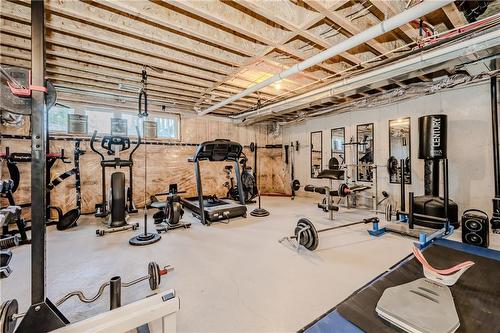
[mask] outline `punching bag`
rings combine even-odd
[[[429,115],[418,118],[419,132],[419,158],[424,160],[433,159],[442,159],[447,158],[447,115]]]

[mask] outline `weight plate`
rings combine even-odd
[[[150,262],[148,265],[149,283],[151,291],[152,290],[156,290],[158,287],[160,283],[161,276],[160,275],[160,270],[159,265],[155,262]]]
[[[300,186],[300,182],[296,179],[292,181],[292,189],[293,191],[297,191],[299,190],[301,185]]]
[[[344,183],[343,183],[339,185],[338,193],[340,197],[344,197],[348,195],[350,190],[348,185]]]
[[[387,169],[390,176],[397,174],[398,168],[398,161],[394,156],[390,156],[387,163]]]
[[[9,300],[3,303],[0,308],[0,326],[2,329],[2,333],[13,333],[16,326],[17,319],[12,318],[13,315],[18,313],[18,303],[16,299],[12,299],[14,300]]]
[[[297,237],[297,241],[298,241],[300,245],[305,246],[309,242],[310,236],[308,232],[308,230],[304,230],[302,229],[306,229],[308,225],[299,220],[296,227],[294,231],[295,236]],[[300,233],[301,230],[303,230],[302,232]],[[299,235],[300,236],[300,240],[299,237]]]
[[[300,218],[295,229],[295,236],[299,237],[298,236],[299,231],[303,228],[308,228],[302,232],[301,236],[300,245],[304,246],[307,250],[314,251],[319,244],[319,238],[318,233],[316,229],[311,221],[305,218]]]

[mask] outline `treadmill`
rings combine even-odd
[[[188,160],[195,163],[195,170],[196,182],[198,197],[181,198],[183,205],[192,211],[194,216],[201,220],[202,224],[209,225],[213,222],[229,219],[242,216],[246,218],[247,207],[245,206],[243,188],[241,180],[239,165],[239,160],[241,157],[243,148],[239,143],[224,139],[216,139],[216,140],[204,142],[198,146],[194,157]],[[239,195],[239,203],[226,200],[219,199],[215,196],[204,196],[203,193],[200,169],[200,162],[205,160],[210,161],[233,161]]]

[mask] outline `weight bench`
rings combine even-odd
[[[444,239],[438,239],[423,250],[427,260],[434,265],[441,267],[450,267],[460,262],[470,260],[476,263],[460,279],[456,284],[450,287],[459,316],[461,332],[500,332],[500,289],[497,284],[500,279],[500,251],[470,245]],[[423,277],[421,264],[415,259],[413,255],[409,255],[367,284],[356,291],[345,300],[299,331],[309,333],[344,332],[354,333],[371,332],[401,332],[401,330],[389,326],[385,320],[378,316],[375,310],[377,303],[385,289],[406,283]]]
[[[329,188],[331,187],[326,186],[320,187],[316,187],[312,185],[306,185],[303,189],[308,192],[318,193],[326,196],[325,197],[322,202],[317,204],[319,208],[325,212],[329,212],[329,218],[333,221],[333,212],[339,210],[339,207],[333,204],[333,197],[338,196],[338,191],[334,191]]]

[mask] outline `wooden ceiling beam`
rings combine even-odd
[[[202,59],[197,59],[173,50],[167,52],[161,47],[157,45],[136,40],[132,38],[114,33],[110,33],[109,31],[89,26],[73,20],[69,20],[52,14],[45,26],[53,33],[48,33],[46,38],[47,42],[58,43],[58,38],[78,36],[78,38],[84,38],[95,43],[95,45],[103,44],[112,46],[124,51],[132,52],[140,57],[145,57],[145,60],[160,59],[177,63],[181,67],[185,65],[197,69],[205,70],[209,73],[220,73],[225,74],[233,68],[215,62]],[[30,26],[22,24],[16,21],[7,20],[2,18],[1,23],[3,30],[12,34],[18,33],[22,31],[26,33],[26,37],[30,37]],[[27,23],[29,24],[29,9],[26,8]]]
[[[370,0],[370,3],[386,16],[385,19],[386,19],[399,13],[395,7],[390,1]],[[418,31],[408,23],[407,23],[399,27],[399,30],[407,36],[410,40],[415,41],[419,39]]]
[[[272,15],[263,8],[259,6],[257,2],[250,0],[242,0],[237,3],[239,3],[247,8],[252,11],[280,25],[281,25],[294,32],[296,36],[301,36],[310,41],[324,48],[328,48],[332,46],[330,43],[323,39],[316,36],[302,27],[298,27],[283,19],[275,15]],[[349,61],[355,64],[361,62],[356,57],[344,51],[340,56]],[[310,27],[313,23],[324,17],[322,16],[318,17],[314,17],[312,21],[307,21],[303,26]],[[339,72],[343,69],[338,66],[336,66],[331,69],[334,72]],[[308,57],[303,55],[300,57],[304,59]],[[343,3],[343,1],[341,1],[336,4],[339,5]],[[287,53],[294,54],[289,52]]]
[[[122,97],[130,99],[137,100],[139,95],[136,93],[118,89],[118,87],[114,88],[104,86],[101,84],[97,84],[89,83],[85,80],[81,80],[76,82],[72,80],[65,80],[59,78],[50,80],[56,86],[56,90],[59,90],[60,87],[78,91],[83,91],[110,96]],[[148,96],[149,101],[153,101],[167,105],[183,105],[192,108],[192,100],[185,100],[184,98],[176,97],[175,98],[156,95],[157,94],[152,94]]]
[[[137,73],[136,75],[140,75],[143,67],[143,64],[126,60],[117,59],[113,57],[113,54],[109,54],[108,56],[79,49],[75,46],[74,48],[68,48],[54,44],[46,50],[47,55],[55,56],[63,58],[66,58],[99,66],[108,67],[121,70],[125,68],[129,71]],[[206,86],[213,82],[213,77],[211,80],[207,80],[193,77],[188,77],[174,73],[165,72],[161,73],[156,73],[153,71],[149,71],[153,74],[160,77],[164,76],[169,78],[178,82],[183,82],[188,84],[192,83]],[[0,43],[4,45],[11,45],[16,44],[18,48],[32,47],[29,39],[25,38],[15,37],[3,32]]]
[[[347,19],[340,15],[335,11],[330,10],[329,8],[325,7],[324,3],[317,0],[304,0],[307,4],[313,8],[346,31],[352,35],[356,35],[362,31],[353,23]],[[371,40],[365,43],[371,48],[380,54],[384,54],[390,51],[385,47],[375,40]]]
[[[182,75],[195,78],[203,79],[207,81],[213,81],[223,77],[222,75],[192,68],[181,64],[176,64],[149,56],[139,54],[114,47],[94,42],[89,41],[68,35],[64,35],[53,31],[51,34],[47,35],[45,39],[48,44],[48,49],[57,50],[72,49],[102,56],[107,58],[114,62],[119,61],[126,63],[134,63],[139,66],[150,65],[173,74]],[[7,33],[11,30],[15,31],[15,25],[9,23],[16,23],[8,20],[1,19],[3,32]],[[6,33],[4,39],[9,38]],[[29,41],[28,36],[24,38]],[[11,38],[21,38],[11,36]]]
[[[246,57],[235,54],[232,52],[228,52],[217,47],[196,41],[190,38],[186,37],[138,20],[131,19],[125,15],[121,15],[112,11],[97,7],[81,1],[64,1],[48,0],[45,5],[47,10],[50,12],[65,16],[85,22],[90,25],[104,28],[108,30],[128,35],[135,38],[152,42],[167,49],[174,49],[182,51],[194,56],[198,56],[232,66],[237,66],[245,61]],[[22,0],[24,5],[29,6],[31,0]]]
[[[48,68],[59,73],[70,73],[76,77],[79,76],[85,77],[96,76],[102,76],[116,83],[135,84],[140,85],[140,75],[132,70],[110,68],[69,59],[49,55],[47,62]],[[12,43],[14,47],[3,46],[1,50],[1,60],[3,64],[20,67],[30,68],[30,51],[13,48],[21,46],[17,43]],[[149,75],[148,82],[154,86],[169,89],[176,89],[182,92],[188,92],[199,93],[203,91],[203,86],[196,86],[192,84],[186,84],[173,81],[155,75],[161,75],[153,72]],[[233,88],[229,86],[221,86],[216,90],[211,93],[225,97],[238,91],[238,88]],[[248,96],[243,100],[254,105],[257,100],[256,94]],[[5,38],[0,41],[7,42],[12,39]],[[29,43],[26,42],[25,47],[29,47]],[[269,97],[272,95],[267,95],[263,94],[263,96]]]
[[[304,59],[304,55],[303,55],[289,47],[282,45],[281,41],[285,41],[292,37],[295,34],[289,32],[285,34],[277,35],[276,33],[269,36],[254,31],[255,26],[253,24],[260,21],[255,19],[250,22],[246,22],[240,17],[237,18],[242,20],[233,22],[233,17],[222,17],[222,12],[216,11],[221,9],[219,2],[213,2],[218,6],[211,10],[207,4],[212,2],[202,1],[167,0],[168,3],[183,10],[188,11],[207,20],[224,26],[239,33],[250,37],[271,47],[261,53],[266,54],[270,51],[275,48],[284,52],[290,54],[299,59]],[[240,12],[227,5],[223,5],[225,10],[229,9],[231,14],[235,15]],[[321,78],[311,73],[303,73],[303,75],[313,79],[319,79]],[[324,69],[331,71],[336,71],[332,66],[325,66]],[[272,64],[276,66],[276,63]]]
[[[265,45],[260,45],[251,41],[214,27],[210,25],[177,12],[169,9],[164,6],[152,2],[136,1],[93,0],[91,4],[99,4],[115,10],[121,12],[140,18],[147,21],[176,32],[180,34],[187,35],[201,42],[205,41],[214,45],[220,46],[228,50],[247,56],[254,56],[264,49]]]
[[[91,79],[79,77],[79,78],[67,75],[55,74],[48,71],[48,77],[53,83],[58,82],[71,83],[105,89],[111,92],[115,91],[120,92],[120,91],[129,92],[138,98],[138,91],[136,92],[126,89],[121,89],[117,84]],[[166,98],[178,101],[183,101],[189,103],[194,103],[195,97],[181,95],[177,94],[173,94],[165,91],[159,91],[152,89],[148,88],[148,97],[153,98]]]
[[[126,101],[115,98],[106,98],[93,96],[90,100],[88,94],[75,92],[70,93],[64,92],[59,92],[57,102],[66,106],[74,108],[75,110],[84,111],[90,109],[97,108],[111,110],[121,110],[125,109],[133,112],[137,112],[137,103],[129,101]],[[163,112],[160,105],[152,104],[148,106],[148,110],[153,112],[166,113],[178,113],[193,114],[193,111],[180,106],[169,107]]]
[[[463,15],[457,8],[454,2],[450,4],[441,8],[445,15],[453,26],[450,28],[455,28],[463,26],[467,24],[469,24],[468,23]]]

